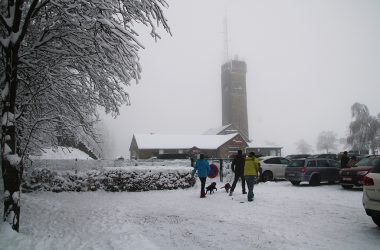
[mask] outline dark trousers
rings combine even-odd
[[[245,179],[243,174],[236,174],[235,172],[235,175],[233,183],[231,188],[231,192],[233,192],[240,177],[242,184],[241,184],[242,186],[242,192],[245,193]]]
[[[205,194],[205,188],[206,178],[208,177],[199,177],[199,178],[201,182],[201,194]]]

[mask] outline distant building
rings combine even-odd
[[[249,141],[247,105],[246,82],[246,77],[247,67],[245,62],[237,59],[233,60],[230,60],[222,65],[221,70],[222,104],[222,124],[223,126],[231,124],[235,128],[236,128],[246,141]]]
[[[228,158],[234,154],[236,154],[237,149],[246,149],[247,144],[240,134],[236,133],[223,135],[175,135],[153,134],[134,134],[130,147],[130,155],[131,159],[137,158],[138,159],[147,159],[151,157],[158,157],[165,154],[181,154],[192,155],[201,153],[205,154],[207,158]]]
[[[249,143],[246,149],[247,153],[250,152],[255,152],[256,155],[265,156],[281,156],[281,153],[282,147],[274,146],[256,146],[251,143]]]
[[[257,155],[266,156],[281,156],[282,147],[274,146],[263,146],[253,145],[255,144],[251,142],[247,142],[246,141],[247,145],[245,148],[239,148],[241,149],[246,153],[253,152]],[[209,135],[224,135],[234,133],[238,133],[239,131],[231,124],[227,124],[229,125],[221,126],[223,127],[209,129],[202,134]]]

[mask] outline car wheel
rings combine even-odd
[[[298,186],[300,183],[300,181],[291,181],[292,185]]]
[[[318,174],[316,174],[312,176],[309,182],[310,185],[312,186],[316,186],[320,185],[321,178],[320,177]]]
[[[262,178],[263,182],[269,181],[273,180],[273,173],[270,171],[265,171],[263,174]]]
[[[372,216],[372,219],[376,225],[380,227],[380,216],[378,215],[376,216]]]
[[[340,185],[345,189],[351,189],[354,187],[351,185],[342,185],[344,184]]]

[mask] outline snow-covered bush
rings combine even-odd
[[[107,168],[96,170],[89,170],[85,172],[80,172],[69,170],[58,171],[46,168],[35,168],[30,175],[27,182],[23,183],[23,191],[31,191],[40,190],[57,192],[70,191],[95,191],[100,189],[113,192],[128,191],[142,191],[187,188],[192,187],[195,183],[195,179],[191,175],[192,168],[186,167],[180,167],[148,167],[114,168]]]
[[[223,164],[223,178],[225,183],[230,182],[228,183],[232,183],[234,179],[234,172],[232,172],[231,165],[231,161],[224,161]]]

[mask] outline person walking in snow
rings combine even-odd
[[[254,197],[253,189],[260,170],[260,164],[259,160],[255,157],[255,153],[254,152],[250,152],[248,156],[245,160],[244,171],[244,177],[247,183],[248,191],[248,197],[247,197],[249,202],[253,201]]]
[[[192,172],[192,177],[197,171],[198,175],[198,176],[201,182],[201,189],[200,198],[205,198],[206,193],[205,192],[205,187],[206,179],[210,172],[210,167],[208,161],[204,159],[204,154],[200,154],[200,158],[196,161],[194,168]]]
[[[242,191],[243,194],[246,194],[245,186],[244,171],[245,158],[242,153],[242,150],[238,150],[236,155],[233,160],[231,166],[232,171],[235,173],[234,180],[230,191],[229,196],[232,196],[233,193],[239,178],[241,179]]]

